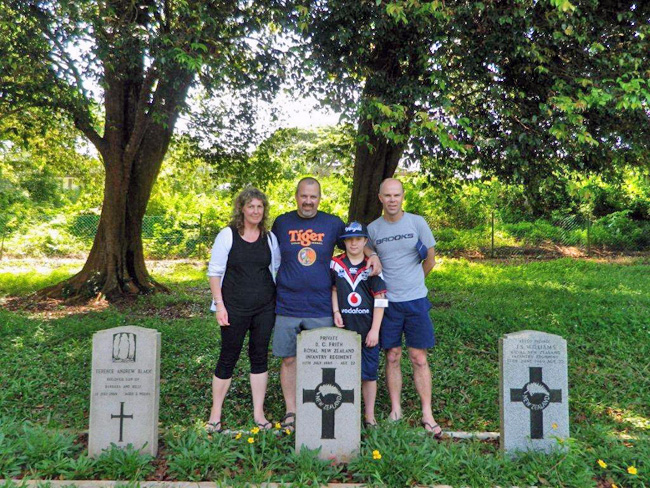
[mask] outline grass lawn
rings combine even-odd
[[[650,486],[650,259],[632,258],[611,262],[581,261],[566,259],[516,264],[446,260],[429,277],[438,345],[429,356],[434,379],[433,407],[437,419],[446,430],[498,431],[498,337],[527,328],[562,335],[568,342],[571,431],[570,452],[548,456],[528,454],[512,461],[500,455],[494,442],[436,442],[420,434],[417,398],[406,359],[404,402],[406,422],[362,434],[362,454],[347,468],[317,461],[312,454],[293,455],[291,435],[247,434],[240,439],[223,435],[211,440],[200,430],[210,408],[210,380],[219,350],[219,334],[214,320],[207,310],[209,293],[203,267],[194,263],[155,263],[151,268],[154,276],[173,290],[173,294],[142,297],[128,304],[66,308],[54,303],[36,304],[14,311],[8,301],[0,313],[0,477],[22,476],[73,479],[89,478],[210,480],[236,482],[286,481],[304,485],[314,482],[342,481],[395,486],[442,483],[458,486],[514,485],[585,486]],[[75,433],[88,427],[91,345],[92,333],[121,324],[157,328],[162,334],[160,422],[164,430],[159,458],[151,460],[128,451],[109,451],[96,461],[83,454],[84,437]],[[0,297],[27,293],[71,274],[79,264],[69,263],[57,270],[27,263],[13,268],[0,264]],[[240,361],[227,401],[224,425],[233,429],[253,427],[246,359]],[[271,360],[267,417],[277,420],[284,414],[276,358]],[[381,386],[376,409],[383,419],[389,411],[387,395]],[[379,450],[382,459],[373,459],[373,450]]]

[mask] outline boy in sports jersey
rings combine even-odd
[[[352,222],[346,226],[340,238],[344,240],[346,253],[333,257],[330,266],[332,281],[332,304],[334,324],[338,327],[355,331],[362,336],[362,356],[361,367],[365,425],[369,427],[377,425],[374,413],[377,385],[377,375],[379,363],[379,332],[384,312],[384,308],[388,306],[388,301],[384,299],[386,287],[381,276],[370,276],[371,269],[368,264],[368,259],[363,253],[368,240],[368,233],[366,227],[357,222]]]

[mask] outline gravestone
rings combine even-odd
[[[563,441],[569,437],[569,427],[567,357],[566,341],[561,336],[540,332],[527,330],[505,335],[499,340],[500,376],[500,442],[502,451],[509,452],[531,450],[549,452],[555,449],[563,449],[567,446]]]
[[[300,451],[303,446],[310,449],[322,448],[318,456],[322,459],[335,459],[339,462],[347,462],[358,454],[360,443],[361,367],[361,336],[355,332],[334,327],[303,331],[298,337],[297,348],[297,373],[296,452]]]
[[[124,447],[131,444],[142,452],[156,456],[158,441],[158,426],[161,334],[156,330],[133,326],[126,326],[100,331],[93,336],[91,394],[89,440],[88,444],[89,456],[94,457],[99,455],[103,449],[109,448],[112,443],[120,447]]]

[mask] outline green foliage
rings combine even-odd
[[[227,476],[227,470],[231,469],[237,460],[237,456],[233,449],[235,443],[230,436],[215,436],[209,440],[204,430],[195,428],[187,429],[180,429],[176,428],[169,431],[165,437],[166,442],[171,453],[168,459],[169,474],[176,479],[192,481],[223,481]]]
[[[117,446],[112,444],[110,448],[103,451],[101,455],[97,458],[95,470],[100,479],[119,480],[144,480],[155,469],[151,463],[153,459],[151,455],[142,454],[130,444],[123,448]]]
[[[431,290],[437,347],[429,359],[434,376],[434,413],[446,430],[498,431],[498,337],[525,328],[559,334],[568,339],[572,437],[568,454],[529,454],[512,461],[500,455],[495,445],[481,442],[435,442],[419,428],[419,398],[412,384],[410,362],[403,357],[405,419],[397,425],[382,421],[379,430],[364,430],[360,457],[346,468],[317,460],[311,452],[292,455],[293,437],[270,433],[248,434],[251,423],[248,361],[241,360],[227,399],[223,422],[227,428],[247,430],[238,440],[232,435],[208,436],[201,430],[210,406],[210,382],[220,343],[212,315],[207,312],[209,297],[203,266],[189,263],[160,264],[152,270],[157,279],[173,289],[174,294],[142,297],[125,308],[111,307],[82,314],[69,314],[53,310],[51,315],[0,310],[0,364],[0,415],[0,465],[4,477],[28,472],[36,477],[144,479],[152,475],[154,464],[134,451],[109,451],[95,462],[84,457],[72,435],[50,430],[65,427],[85,430],[93,332],[124,323],[156,328],[163,334],[162,368],[166,373],[161,388],[161,422],[165,432],[162,452],[171,476],[184,479],[244,483],[280,481],[304,485],[337,481],[355,481],[371,485],[448,484],[455,486],[519,486],[538,485],[583,487],[606,482],[641,488],[650,458],[648,392],[640,383],[650,351],[647,336],[650,313],[650,282],[647,259],[628,259],[612,262],[580,261],[567,259],[531,263],[495,264],[444,259],[427,281]],[[272,357],[266,407],[270,419],[282,418],[283,406],[278,374],[279,360]],[[0,274],[0,289],[32,290],[51,277],[25,272],[20,286],[12,285],[17,268]],[[377,402],[378,416],[385,419],[390,406],[386,391],[380,387]],[[629,465],[638,468],[638,476],[626,472]],[[27,419],[34,424],[15,421],[5,416]],[[599,468],[597,459],[606,461],[608,468]],[[372,458],[376,449],[382,459]]]

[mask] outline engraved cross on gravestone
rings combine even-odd
[[[562,394],[561,390],[555,389],[551,390],[542,380],[542,368],[538,367],[529,367],[529,382],[520,389],[510,388],[510,402],[522,402],[530,411],[530,433],[531,439],[543,439],[543,411],[551,403],[562,402]]]
[[[303,403],[315,403],[318,408],[322,410],[322,418],[321,439],[335,439],[335,411],[344,403],[354,403],[354,390],[343,390],[336,382],[335,376],[336,372],[336,368],[322,368],[322,381],[316,388],[311,390],[303,389]]]
[[[118,415],[111,414],[111,419],[115,419],[116,418],[120,419],[119,434],[119,441],[117,442],[123,442],[123,422],[125,418],[132,419],[133,419],[133,415],[125,415],[124,412],[124,402],[120,402],[120,414]]]

